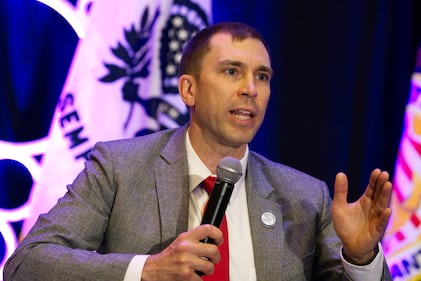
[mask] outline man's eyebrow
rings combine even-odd
[[[232,60],[230,60],[226,59],[228,60],[223,60],[217,63],[220,64],[218,65],[225,66],[229,65],[234,66],[241,67],[245,67],[245,64],[240,61]]]
[[[269,73],[270,76],[272,76],[274,71],[273,70],[271,67],[262,65],[263,66],[261,66],[256,70],[265,72]]]

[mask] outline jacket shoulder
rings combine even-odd
[[[323,181],[307,173],[281,163],[275,162],[255,152],[251,152],[249,163],[251,173],[256,177],[263,177],[260,179],[255,179],[255,181],[267,181],[277,193],[287,196],[294,194],[294,197],[317,197],[321,196],[323,197],[329,194],[327,184]]]

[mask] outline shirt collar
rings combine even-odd
[[[201,160],[192,146],[190,140],[189,134],[187,129],[186,134],[186,147],[188,163],[189,177],[189,192],[193,191],[204,179],[211,175],[212,175],[210,171],[206,166]],[[240,161],[242,168],[242,177],[244,179],[247,166],[249,152],[249,148],[247,144],[244,155]]]

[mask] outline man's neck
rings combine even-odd
[[[240,147],[229,147],[221,145],[213,145],[202,138],[200,135],[197,137],[193,134],[191,132],[190,128],[187,129],[187,135],[193,148],[198,156],[201,160],[211,172],[211,173],[216,174],[216,169],[217,165],[221,159],[228,156],[233,157],[239,160],[243,158],[247,147],[247,145],[243,145]]]

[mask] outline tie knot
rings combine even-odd
[[[214,187],[216,181],[216,177],[212,176],[208,176],[202,183],[204,184],[202,185],[206,192],[210,195]]]

